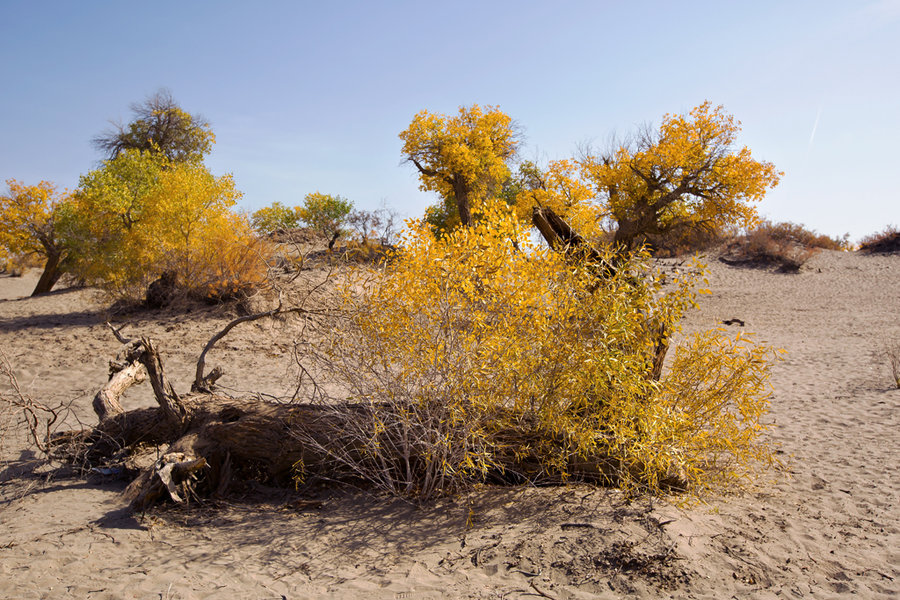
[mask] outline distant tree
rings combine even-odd
[[[300,208],[298,207],[291,208],[275,200],[270,206],[264,207],[254,212],[251,216],[251,222],[254,229],[261,234],[265,235],[280,229],[284,230],[298,227],[301,221]]]
[[[36,185],[28,186],[12,179],[6,181],[9,190],[7,195],[0,196],[0,248],[10,255],[29,254],[42,256],[45,260],[44,270],[31,296],[49,292],[65,270],[66,249],[60,238],[57,228],[57,212],[59,207],[70,198],[68,192],[58,192],[55,185],[46,181],[42,181]]]
[[[305,222],[308,226],[317,230],[330,239],[328,246],[329,250],[333,249],[334,244],[343,232],[342,228],[353,208],[352,202],[340,196],[335,196],[315,192],[306,195],[303,205],[297,208],[300,219]]]
[[[360,243],[365,244],[376,240],[381,246],[390,246],[395,242],[397,234],[398,213],[385,205],[375,210],[354,210],[347,216],[347,223],[356,233]]]
[[[487,198],[499,192],[503,184],[510,176],[510,164],[515,157],[520,140],[519,132],[511,118],[493,106],[480,107],[475,105],[461,108],[455,117],[422,111],[417,114],[408,128],[399,135],[404,144],[402,152],[406,160],[415,165],[420,177],[420,190],[437,192],[443,201],[431,210],[427,220],[433,225],[443,224],[448,230],[457,224],[468,226],[472,224],[473,211],[478,211]]]
[[[138,150],[144,152],[159,152],[166,156],[169,160],[179,162],[202,159],[210,151],[215,138],[208,122],[201,117],[189,114],[179,107],[169,90],[161,89],[141,103],[135,103],[130,106],[135,120],[127,125],[114,124],[114,129],[103,133],[93,140],[94,145],[110,159],[114,159],[125,150]]]
[[[73,271],[87,281],[99,284],[119,298],[139,299],[150,282],[166,273],[172,273],[180,290],[202,297],[225,296],[245,284],[257,282],[265,272],[264,258],[252,233],[249,220],[231,211],[240,196],[230,175],[213,176],[201,162],[172,162],[162,154],[125,150],[114,159],[105,161],[102,167],[83,176],[72,200],[61,214],[60,228],[67,240]]]
[[[665,115],[658,132],[646,127],[634,140],[600,156],[589,156],[581,161],[584,172],[595,188],[598,199],[616,225],[614,242],[624,249],[632,249],[654,236],[665,235],[678,229],[705,227],[713,230],[732,224],[750,225],[757,216],[753,203],[762,199],[767,189],[776,186],[781,174],[771,163],[754,160],[748,147],[733,148],[740,124],[720,106],[713,108],[708,101],[685,115]]]

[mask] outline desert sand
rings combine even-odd
[[[894,387],[882,348],[887,341],[900,341],[900,256],[822,251],[794,275],[727,266],[710,259],[709,289],[685,321],[685,332],[716,327],[753,334],[757,340],[788,351],[772,368],[772,435],[784,468],[767,471],[751,489],[684,508],[669,500],[625,501],[619,492],[580,485],[546,488],[482,488],[467,497],[445,499],[424,507],[360,491],[322,491],[319,503],[299,502],[291,491],[259,489],[225,502],[132,514],[120,496],[126,482],[97,474],[84,478],[41,467],[19,437],[6,436],[0,461],[0,598],[273,598],[715,598],[897,598],[900,592],[900,391]],[[209,308],[186,313],[149,311],[110,315],[107,304],[91,289],[64,289],[39,298],[26,298],[38,274],[32,271],[21,278],[0,277],[0,348],[10,360],[24,392],[42,400],[73,401],[77,417],[92,425],[91,397],[106,380],[107,364],[119,347],[104,324],[111,317],[129,333],[155,337],[175,388],[188,389],[202,345],[231,318]],[[289,396],[294,375],[290,344],[297,327],[289,321],[251,323],[236,328],[207,360],[227,371],[220,383],[235,395],[256,392]],[[128,391],[125,409],[152,403],[149,385]],[[721,324],[739,318],[745,326]]]

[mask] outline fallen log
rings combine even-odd
[[[129,340],[113,329],[123,348],[117,360],[110,363],[110,378],[94,398],[93,406],[99,424],[83,438],[83,456],[90,465],[118,461],[149,446],[159,457],[151,467],[142,469],[125,494],[134,509],[142,510],[163,499],[182,503],[193,497],[222,496],[237,481],[254,480],[282,485],[318,480],[364,482],[366,476],[356,466],[372,460],[370,441],[376,437],[380,419],[389,418],[399,408],[368,403],[315,404],[309,403],[278,404],[255,398],[238,399],[209,391],[211,379],[198,367],[198,379],[206,385],[182,396],[177,393],[166,377],[161,355],[150,338]],[[635,469],[607,456],[570,458],[566,476],[547,474],[540,456],[501,454],[495,457],[500,466],[487,476],[487,480],[513,482],[580,480],[615,486],[622,471]],[[130,386],[149,379],[157,402],[157,407],[124,411],[119,398]],[[377,457],[380,463],[411,465],[425,458],[409,455],[408,446],[404,455]],[[684,487],[683,481],[676,477],[668,487]],[[514,447],[497,438],[496,448]],[[516,432],[500,432],[500,436],[516,435]]]
[[[147,373],[146,379],[164,376],[163,366],[158,353],[149,339],[130,342],[123,354],[133,359],[129,364],[119,363],[95,403],[99,423],[86,438],[89,459],[97,463],[148,446],[162,448],[154,465],[141,471],[124,494],[134,510],[143,510],[157,502],[169,499],[181,503],[192,497],[222,496],[234,482],[252,480],[284,486],[321,479],[332,481],[360,481],[359,474],[347,465],[355,459],[362,460],[365,451],[360,441],[360,424],[372,423],[373,405],[348,403],[337,406],[324,404],[276,404],[253,398],[236,399],[223,395],[203,392],[176,396],[179,419],[172,419],[173,390],[158,380],[153,387],[159,406],[128,411],[120,410],[119,396],[131,385],[143,381],[139,371],[152,361],[157,368]],[[494,481],[521,482],[542,478],[547,483],[555,480],[545,474],[538,456],[501,456],[505,465],[487,478]],[[575,479],[607,485],[616,481],[617,462],[600,459],[592,461],[572,458],[570,475]],[[396,456],[397,462],[411,458]]]

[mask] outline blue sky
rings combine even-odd
[[[579,143],[605,144],[612,134],[624,135],[647,122],[658,124],[664,113],[687,111],[706,100],[721,104],[744,124],[739,141],[786,173],[781,184],[765,199],[759,211],[776,220],[793,220],[834,236],[849,232],[854,239],[900,221],[897,146],[900,127],[900,0],[709,2],[402,2],[256,2],[205,1],[151,2],[0,0],[0,178],[34,183],[45,179],[70,188],[101,159],[89,141],[115,120],[129,120],[128,106],[162,87],[169,88],[183,109],[209,119],[218,139],[207,163],[215,173],[232,172],[249,211],[277,200],[292,206],[313,190],[349,197],[359,207],[375,208],[384,202],[410,217],[419,216],[435,197],[419,190],[414,170],[401,162],[399,134],[421,109],[448,114],[473,103],[496,105],[519,122],[526,134],[525,158],[553,159],[573,156]]]

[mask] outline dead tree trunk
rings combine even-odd
[[[274,404],[255,399],[237,399],[205,392],[178,396],[166,381],[158,353],[149,339],[128,342],[122,354],[123,360],[112,363],[110,380],[94,398],[94,408],[100,422],[87,438],[87,457],[94,464],[121,459],[123,455],[143,446],[162,448],[156,452],[160,457],[151,468],[142,470],[124,493],[134,510],[142,510],[160,500],[184,501],[194,496],[212,496],[224,494],[232,482],[250,478],[286,485],[296,481],[358,479],[359,474],[340,465],[341,461],[365,460],[359,436],[360,424],[370,422],[373,406],[364,404],[344,404],[339,406],[304,404]],[[124,411],[119,400],[125,389],[150,378],[159,407]],[[580,460],[571,466],[572,477],[607,484],[613,479],[606,458],[593,461]],[[503,479],[509,473],[519,473],[524,479],[541,473],[540,461],[534,457],[508,456],[500,459],[510,464],[497,472],[496,479]]]
[[[542,235],[552,249],[565,253],[573,261],[585,264],[597,271],[597,275],[605,278],[612,277],[617,271],[616,266],[612,264],[592,245],[552,210],[544,207],[537,206],[533,208],[532,222]]]
[[[561,251],[571,260],[592,269],[595,275],[601,278],[614,277],[620,265],[610,263],[600,252],[551,209],[538,206],[533,208],[532,222],[553,250]],[[665,326],[655,326],[651,321],[645,325],[652,329],[651,333],[655,339],[652,361],[648,377],[655,382],[660,379],[668,349],[671,332]]]
[[[256,473],[274,480],[287,481],[298,464],[302,464],[306,474],[315,473],[327,463],[327,457],[306,447],[301,438],[319,440],[319,447],[326,447],[340,428],[332,413],[310,405],[277,405],[250,399],[238,400],[208,393],[197,393],[180,397],[167,380],[159,354],[150,339],[129,341],[121,355],[121,360],[111,363],[110,380],[94,397],[93,408],[100,422],[87,438],[89,460],[99,462],[143,445],[164,446],[163,456],[151,470],[143,472],[130,486],[127,494],[134,507],[141,509],[165,495],[179,501],[191,493],[187,488],[189,479],[202,473],[204,482],[200,493],[223,493],[227,488],[231,474],[237,469],[252,467]],[[119,398],[133,384],[140,383],[146,379],[151,381],[158,408],[124,411]],[[298,430],[303,430],[303,436],[296,435]]]

